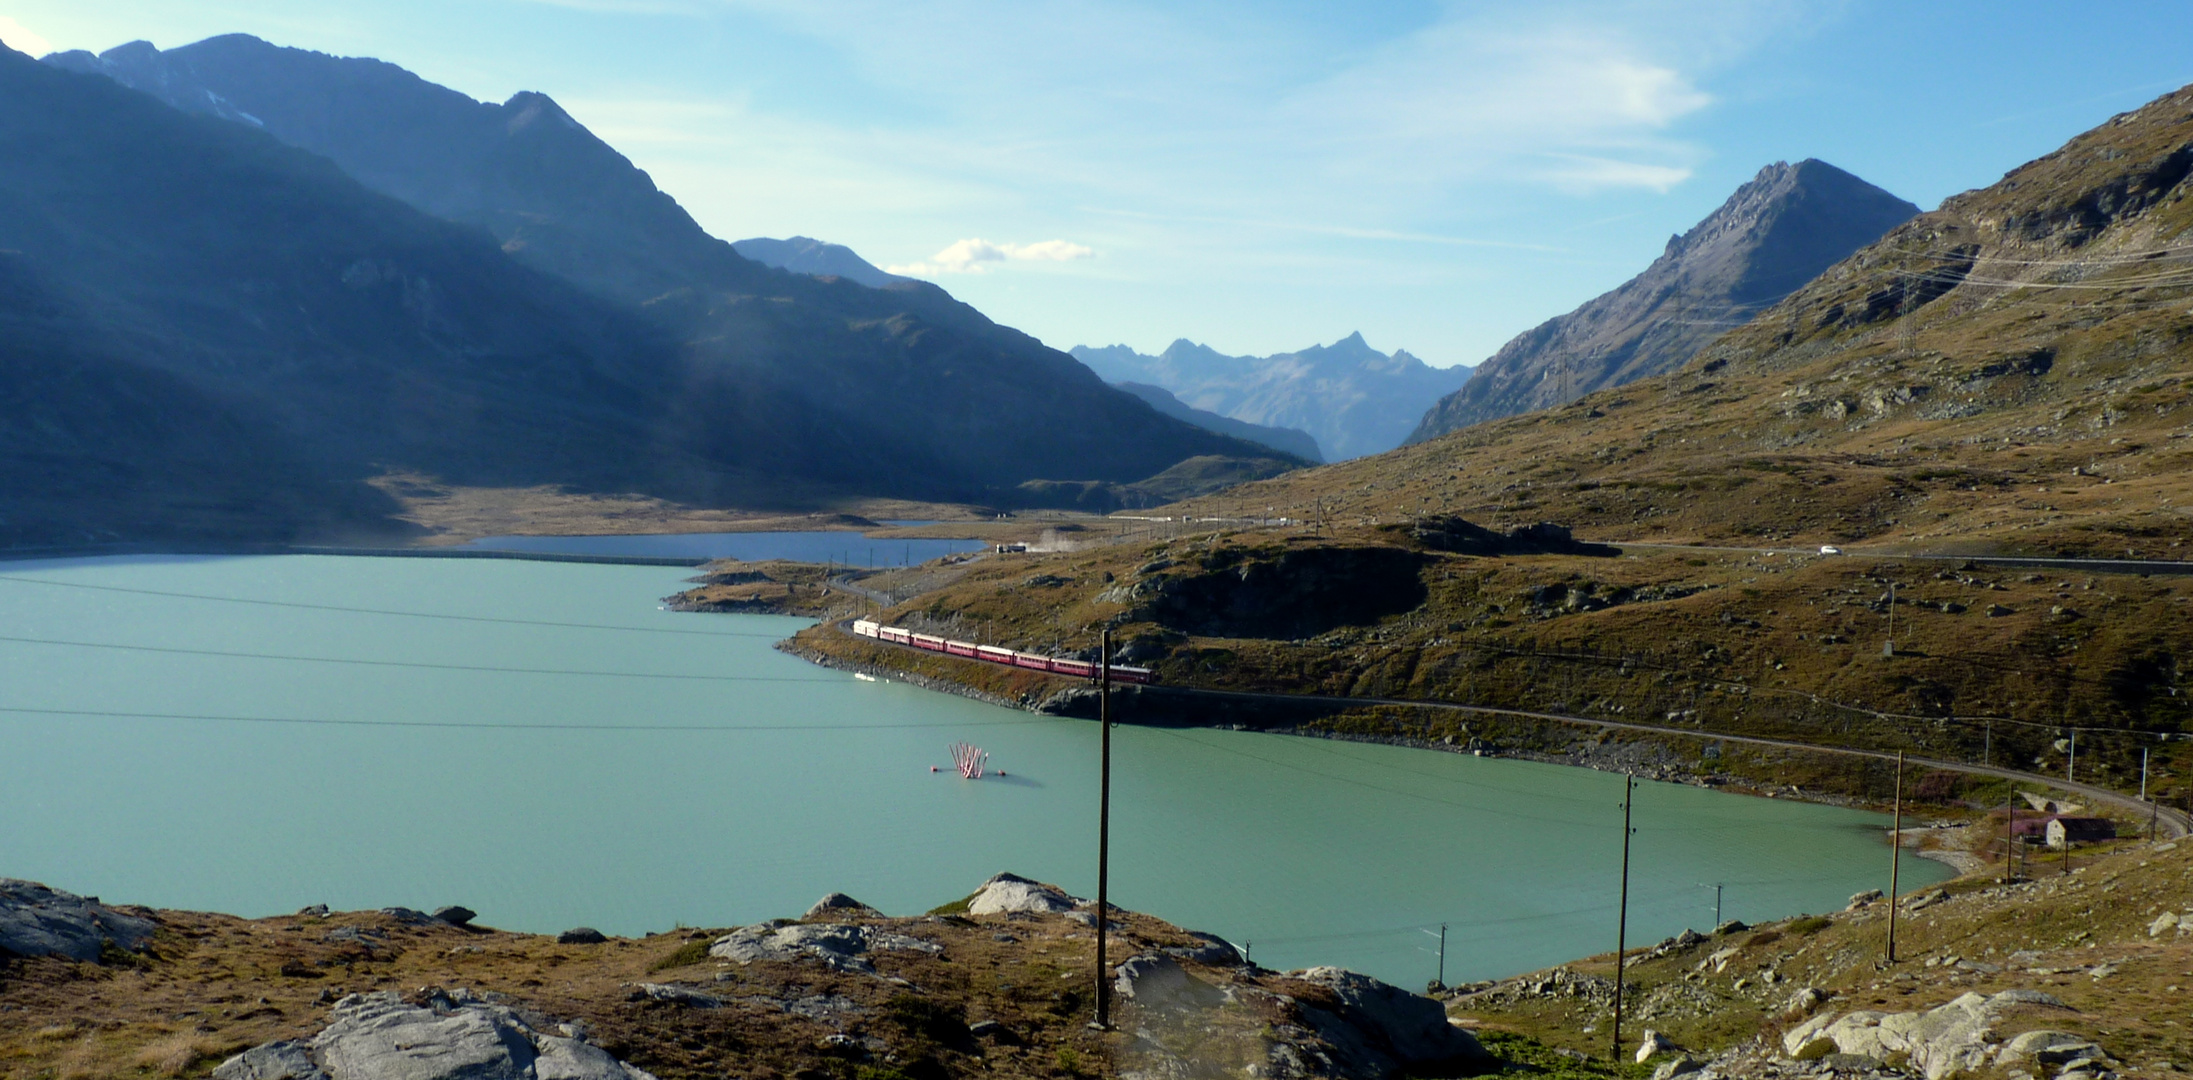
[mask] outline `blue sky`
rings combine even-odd
[[[647,170],[712,232],[727,239],[803,234],[848,244],[873,261],[929,276],[987,313],[1056,345],[1124,343],[1152,352],[1182,335],[1233,353],[1283,351],[1361,331],[1378,349],[1406,348],[1435,364],[1476,363],[1517,333],[1627,279],[1767,162],[1818,156],[1926,207],[1980,185],[2110,116],[2193,80],[2193,4],[1860,2],[1214,3],[705,0],[0,0],[0,40],[28,50],[107,47],[142,37],[165,49],[227,31],[344,55],[378,56],[486,101],[541,90]]]

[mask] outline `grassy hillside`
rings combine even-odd
[[[883,617],[1009,645],[1088,650],[1103,623],[1173,684],[1463,702],[1882,749],[2061,773],[2076,725],[2079,777],[2133,789],[2143,749],[2153,754],[2155,790],[2178,801],[2193,763],[2182,740],[2188,718],[2181,668],[2193,642],[2188,578],[1817,553],[1827,543],[1874,555],[1987,553],[2172,558],[2185,553],[2193,319],[2193,205],[2182,182],[2193,164],[2193,91],[2179,91],[1892,232],[1702,353],[1681,371],[1371,458],[1287,474],[1172,507],[1168,538],[992,561],[884,611]],[[1619,557],[1471,542],[1452,516],[1505,532],[1538,521],[1562,522],[1585,541],[1628,544]]]

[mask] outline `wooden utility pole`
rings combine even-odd
[[[1894,656],[1894,609],[1896,601],[1895,593],[1896,587],[1895,583],[1891,581],[1888,588],[1887,638],[1884,642],[1882,654],[1884,658]]]
[[[1632,806],[1634,791],[1634,776],[1625,775],[1625,787],[1620,888],[1618,908],[1618,934],[1612,1032],[1612,1059],[1618,1061],[1622,1055],[1621,1033],[1624,1001],[1623,982],[1626,946],[1626,914],[1629,868]]]
[[[1904,770],[1904,753],[1901,749],[1898,753],[1894,789],[1891,870],[1891,877],[1888,898],[1887,961],[1890,965],[1896,962],[1896,925],[1901,847],[1901,786]]]
[[[1101,631],[1099,665],[1100,711],[1101,734],[1099,859],[1097,899],[1094,922],[1096,933],[1096,1028],[1108,1030],[1111,982],[1106,961],[1108,910],[1108,843],[1109,821],[1111,714],[1111,679],[1110,674],[1111,630],[1108,625]]]

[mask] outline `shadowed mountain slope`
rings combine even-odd
[[[733,242],[733,249],[743,257],[767,266],[816,277],[835,276],[876,288],[902,283],[912,283],[912,279],[888,273],[872,265],[848,247],[796,235],[788,239],[752,238]]]
[[[1429,405],[1471,378],[1471,368],[1434,369],[1401,349],[1390,355],[1373,350],[1358,332],[1333,344],[1265,357],[1229,356],[1181,338],[1154,358],[1122,345],[1097,348],[1077,345],[1071,352],[1110,381],[1153,384],[1169,390],[1188,406],[1263,426],[1300,429],[1312,435],[1327,457],[1336,461],[1398,447]]]
[[[189,535],[283,538],[308,528],[369,525],[388,506],[354,481],[387,464],[420,468],[474,483],[641,482],[657,477],[656,416],[680,381],[672,344],[644,321],[510,260],[479,232],[428,217],[361,187],[326,162],[234,124],[186,116],[106,80],[60,72],[0,48],[0,322],[4,322],[7,533],[15,543]]]
[[[1162,413],[1214,431],[1255,442],[1312,463],[1322,463],[1323,456],[1315,440],[1307,432],[1292,428],[1279,428],[1253,424],[1188,406],[1163,387],[1143,383],[1121,382],[1113,385],[1140,398]]]
[[[1674,369],[1714,338],[1788,295],[1830,266],[1919,212],[1917,207],[1822,161],[1770,164],[1692,230],[1671,238],[1661,258],[1622,286],[1514,338],[1481,366],[1470,382],[1432,407],[1408,439],[1418,441],[1473,424],[1560,404],[1588,392]]]
[[[1259,456],[1264,450],[1160,415],[1029,336],[996,324],[929,284],[897,282],[883,289],[764,268],[705,232],[645,175],[541,94],[521,93],[502,105],[480,103],[377,60],[335,58],[234,34],[163,52],[137,42],[96,57],[73,52],[47,58],[55,66],[105,75],[184,110],[220,116],[326,157],[366,185],[436,216],[484,229],[512,258],[622,304],[639,306],[650,324],[675,341],[682,360],[657,440],[742,472],[849,492],[947,499],[983,499],[1033,477],[1134,481],[1194,456]],[[752,490],[694,479],[685,496],[723,502]]]

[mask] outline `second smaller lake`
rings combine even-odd
[[[913,565],[946,555],[983,550],[990,545],[973,539],[881,539],[850,531],[788,531],[621,535],[543,536],[492,536],[472,541],[466,547],[485,550],[607,556],[634,556],[755,561],[777,559],[814,563],[836,562],[856,567]]]

